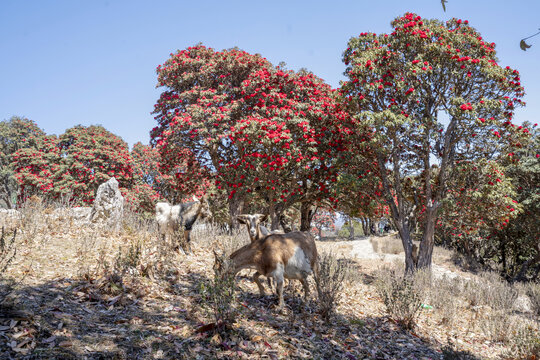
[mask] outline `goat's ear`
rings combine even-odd
[[[247,222],[247,220],[245,216],[243,215],[238,215],[237,218],[238,222],[242,224],[246,224]]]
[[[259,217],[260,222],[264,222],[267,221],[269,215],[267,214],[260,214]]]

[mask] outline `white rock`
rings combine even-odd
[[[110,227],[114,230],[119,230],[123,216],[124,204],[124,199],[120,192],[117,180],[113,177],[106,182],[100,185],[97,191],[93,206],[90,215],[90,221],[93,223],[100,223]]]

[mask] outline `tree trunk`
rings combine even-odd
[[[280,221],[281,215],[276,206],[272,203],[269,208],[269,214],[271,225],[271,231],[278,230],[280,225]]]
[[[436,218],[435,213],[436,210],[428,210],[426,216],[426,220],[423,237],[420,245],[419,254],[417,268],[426,268],[430,269],[432,262],[432,256],[434,244],[434,236],[435,222]]]
[[[398,229],[399,234],[401,239],[405,254],[405,266],[406,264],[405,273],[408,274],[412,274],[416,269],[417,263],[416,265],[413,256],[413,251],[412,249],[413,245],[412,240],[410,234],[410,230],[408,225],[404,219],[402,222],[403,223],[395,224]]]
[[[300,231],[310,231],[312,219],[314,214],[311,204],[305,202],[301,204],[301,220]]]
[[[369,225],[367,219],[368,218],[363,217],[361,218],[362,228],[364,236],[369,236]]]
[[[235,194],[232,198],[229,199],[229,208],[230,222],[230,226],[229,230],[231,231],[234,229],[238,228],[239,225],[237,220],[237,216],[241,214],[242,214],[244,205],[244,199]]]
[[[351,218],[349,218],[349,239],[352,240],[354,239],[354,227],[353,222]]]

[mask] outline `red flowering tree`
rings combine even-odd
[[[14,116],[8,120],[0,122],[0,208],[13,208],[16,202],[17,194],[19,190],[12,164],[12,155],[23,148],[36,148],[45,135],[44,131],[38,127],[34,121],[25,118]]]
[[[157,148],[161,156],[161,172],[171,177],[183,192],[191,192],[209,179],[220,182],[219,187],[230,194],[229,201],[229,211],[233,219],[240,212],[243,206],[245,191],[238,191],[228,184],[227,177],[222,168],[222,163],[227,163],[238,156],[237,148],[229,138],[237,121],[247,114],[242,102],[241,85],[252,73],[271,64],[259,55],[252,55],[237,49],[218,51],[199,45],[178,52],[157,68],[158,86],[165,88],[156,105],[154,111],[158,125],[151,133],[151,144]]]
[[[58,146],[58,138],[54,135],[41,137],[36,143],[36,147],[23,148],[19,150],[12,155],[12,161],[11,165],[14,171],[17,182],[19,186],[18,202],[22,203],[29,197],[33,195],[56,198],[62,193],[54,186],[56,179],[61,178],[65,175],[65,170],[61,163],[60,150]]]
[[[531,131],[531,138],[523,148],[504,154],[499,161],[504,169],[506,176],[512,179],[517,191],[516,199],[522,211],[514,218],[505,219],[508,225],[493,229],[486,235],[490,237],[492,246],[487,250],[482,247],[483,252],[489,254],[485,258],[485,262],[497,264],[504,276],[515,281],[536,281],[540,273],[540,234],[538,230],[538,224],[540,224],[540,193],[538,184],[540,184],[540,130],[537,125],[526,122],[521,127]],[[508,210],[519,209],[513,202]],[[512,214],[518,212],[513,210]]]
[[[320,79],[306,72],[296,73],[275,68],[263,58],[235,49],[218,52],[203,46],[196,46],[173,54],[167,62],[157,70],[159,85],[166,88],[156,105],[158,126],[151,133],[152,143],[159,150],[162,160],[161,171],[176,179],[176,183],[188,190],[201,185],[207,178],[214,181],[218,191],[226,192],[229,200],[229,213],[232,219],[241,212],[247,196],[253,196],[266,203],[272,218],[272,227],[276,228],[283,211],[297,202],[302,202],[304,213],[309,214],[312,203],[329,194],[329,185],[336,176],[334,153],[342,149],[339,139],[337,111],[331,88]],[[304,230],[309,230],[309,222],[303,221]]]
[[[344,103],[354,115],[359,129],[367,129],[373,133],[368,145],[374,150],[384,199],[390,208],[392,219],[401,236],[406,256],[406,272],[416,268],[412,258],[411,224],[417,210],[415,198],[422,204],[421,242],[417,267],[430,267],[434,241],[435,225],[448,194],[448,187],[456,174],[458,161],[474,161],[479,158],[488,159],[496,156],[503,144],[519,146],[523,132],[512,125],[511,121],[515,107],[522,105],[521,98],[524,94],[518,72],[508,67],[504,68],[498,65],[493,43],[488,43],[465,21],[454,19],[445,23],[437,20],[424,20],[415,14],[408,13],[392,22],[393,31],[389,34],[364,33],[350,40],[344,55],[348,80],[342,87]],[[421,176],[423,180],[413,182],[408,196],[404,188],[406,179]]]
[[[91,204],[94,199],[98,186],[112,177],[118,180],[121,188],[130,188],[132,184],[133,172],[127,144],[120,138],[99,126],[77,126],[67,130],[60,137],[52,136],[46,136],[38,143],[38,147],[19,150],[12,156],[17,179],[21,188],[21,196],[24,197],[35,194],[39,194],[54,198],[64,195],[68,196],[77,204]]]
[[[266,68],[254,73],[243,83],[242,92],[245,98],[241,99],[251,114],[239,120],[233,130],[230,139],[238,148],[238,156],[221,165],[228,174],[229,185],[236,189],[248,186],[247,192],[254,192],[258,198],[266,202],[272,222],[272,229],[276,229],[283,212],[295,203],[301,203],[301,231],[309,230],[314,205],[325,200],[336,203],[337,199],[332,192],[338,173],[338,156],[345,149],[343,133],[347,131],[343,124],[347,115],[339,110],[334,99],[334,90],[321,79],[306,71],[294,72],[278,68]]]
[[[129,207],[135,211],[144,213],[148,215],[154,214],[156,202],[163,200],[162,191],[167,188],[167,182],[163,175],[159,172],[159,164],[160,160],[159,153],[154,149],[137,141],[130,154],[131,163],[133,171],[133,179],[128,188],[123,188],[122,193]]]
[[[55,182],[55,187],[63,190],[68,189],[75,200],[92,204],[98,187],[112,177],[116,178],[120,188],[131,188],[133,177],[133,171],[128,146],[121,138],[111,133],[101,126],[76,126],[69,129],[59,137],[59,145],[61,152],[62,162],[68,174]]]

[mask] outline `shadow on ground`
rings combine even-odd
[[[103,293],[103,285],[96,281],[78,281],[68,278],[47,282],[34,286],[15,288],[2,304],[0,311],[0,359],[131,359],[260,358],[385,359],[442,358],[441,345],[404,331],[385,317],[369,317],[351,318],[339,313],[326,323],[317,314],[317,301],[303,302],[299,285],[291,284],[285,291],[287,308],[284,313],[277,313],[274,307],[277,300],[274,295],[261,296],[253,291],[248,277],[237,276],[238,289],[236,293],[238,304],[237,322],[221,332],[211,331],[198,333],[197,329],[211,321],[212,317],[202,303],[201,284],[209,284],[210,280],[203,270],[180,275],[176,279],[162,280],[164,291],[158,294],[125,291],[119,290],[119,295]],[[470,355],[455,353],[463,358],[474,359]],[[445,349],[451,355],[452,349]]]

